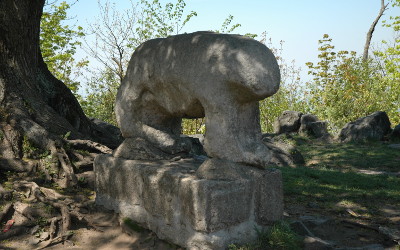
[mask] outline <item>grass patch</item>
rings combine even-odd
[[[257,233],[257,241],[251,244],[240,246],[233,244],[230,245],[228,249],[231,250],[250,250],[273,249],[284,249],[291,250],[302,249],[302,238],[298,236],[295,232],[293,232],[289,225],[286,221],[278,221],[266,231],[260,231],[256,229]]]
[[[351,172],[343,172],[333,169],[326,168],[316,169],[305,167],[292,168],[288,167],[281,168],[283,174],[284,188],[285,195],[299,195],[299,197],[323,201],[338,202],[344,199],[354,202],[361,202],[366,200],[370,200],[374,202],[384,203],[389,202],[400,202],[400,179],[394,176],[380,175],[368,175]]]
[[[354,170],[359,169],[376,170],[392,172],[400,171],[400,154],[398,149],[389,148],[388,145],[381,142],[370,142],[368,143],[349,143],[345,144],[337,143],[326,144],[320,143],[298,143],[298,148],[305,158],[307,165],[319,167],[322,166],[345,170]]]
[[[386,143],[378,142],[356,143],[341,144],[339,143],[325,143],[314,141],[307,141],[303,138],[294,138],[296,145],[305,158],[306,164],[297,168],[285,167],[280,168],[283,175],[285,202],[290,203],[294,202],[304,204],[311,202],[317,202],[320,207],[327,210],[333,212],[338,209],[345,209],[346,207],[357,208],[368,217],[374,216],[379,214],[377,206],[389,205],[400,206],[400,178],[390,174],[370,175],[360,173],[359,170],[369,170],[389,172],[400,172],[400,154],[398,149],[389,148]]]
[[[124,218],[123,221],[124,224],[132,230],[136,232],[142,233],[145,229],[131,219],[129,218]]]

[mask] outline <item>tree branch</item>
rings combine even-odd
[[[384,0],[381,0],[381,8],[378,15],[374,21],[373,22],[367,34],[366,41],[364,48],[363,57],[363,61],[367,61],[368,59],[368,54],[371,41],[373,33],[377,24],[387,8],[387,7],[389,3],[388,2],[385,6]]]

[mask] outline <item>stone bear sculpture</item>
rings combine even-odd
[[[280,81],[280,71],[275,57],[265,45],[253,39],[238,35],[221,34],[212,32],[196,32],[194,33],[171,36],[167,38],[149,40],[137,48],[131,58],[126,74],[118,91],[115,108],[117,121],[125,140],[115,152],[113,156],[131,159],[165,159],[190,149],[190,143],[181,136],[181,119],[205,117],[206,129],[204,148],[209,157],[262,167],[271,159],[270,152],[261,140],[261,131],[259,121],[259,110],[258,101],[277,93]]]

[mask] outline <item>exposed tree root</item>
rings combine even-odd
[[[16,158],[0,158],[0,162],[1,170],[7,171],[22,172],[31,172],[34,166],[34,165],[23,161],[23,160]]]
[[[96,151],[99,153],[108,154],[112,153],[112,150],[106,146],[103,145],[99,143],[88,140],[67,140],[67,141],[73,148],[78,149],[87,150],[91,152]]]
[[[6,200],[10,200],[12,195],[11,196],[11,191],[5,190],[1,185],[0,183],[0,201],[1,199]]]
[[[6,204],[2,210],[0,214],[0,222],[2,222],[4,218],[10,211],[13,207],[13,204],[11,203],[7,204]]]
[[[99,153],[112,153],[112,150],[106,146],[90,140],[66,140],[61,137],[50,133],[43,127],[25,115],[21,115],[22,111],[20,111],[18,116],[8,119],[8,123],[2,122],[0,124],[1,131],[7,131],[8,136],[4,136],[0,141],[0,147],[1,151],[7,153],[6,157],[0,158],[0,169],[7,171],[22,172],[32,172],[37,169],[44,173],[47,181],[55,181],[63,188],[71,187],[76,185],[78,181],[75,173],[74,168],[89,167],[92,165],[94,157]],[[51,159],[46,159],[46,161],[39,159],[32,161],[28,161],[22,160],[23,152],[28,150],[22,147],[27,147],[25,144],[32,144],[30,147],[39,149],[50,153]],[[70,156],[77,158],[79,160],[72,164]],[[16,127],[9,124],[20,124]],[[80,154],[79,150],[87,151]],[[25,137],[22,139],[22,134]],[[22,143],[24,139],[24,145]],[[40,155],[38,152],[36,155]]]
[[[21,215],[29,221],[28,223],[13,226],[13,230],[3,236],[4,239],[24,233],[28,227],[37,223],[37,215],[35,215],[35,211],[30,204],[42,204],[48,208],[52,207],[56,214],[52,213],[47,220],[49,238],[40,245],[39,245],[37,249],[42,249],[54,244],[63,243],[69,239],[74,234],[70,231],[73,219],[84,222],[84,224],[95,229],[95,230],[102,231],[101,227],[96,226],[94,222],[89,219],[79,211],[82,209],[90,209],[89,204],[91,204],[90,200],[83,200],[78,203],[74,200],[75,198],[62,194],[52,189],[39,186],[36,182],[28,181],[14,181],[13,185],[15,192],[20,192],[29,202],[29,204],[22,202],[17,202],[6,204],[1,212],[0,210],[0,222],[4,221],[10,214],[15,217],[17,212],[21,217]],[[23,231],[20,227],[25,229]]]
[[[57,243],[62,243],[68,240],[72,235],[71,233],[67,233],[67,234],[55,237],[56,238],[52,238],[45,243],[44,245],[37,248],[35,249],[43,249],[50,246],[50,245],[59,244]]]
[[[75,139],[67,140],[60,134],[56,134],[40,124],[21,106],[16,106],[8,113],[15,114],[6,118],[0,116],[0,130],[2,137],[0,137],[0,148],[2,155],[0,162],[0,171],[27,172],[33,179],[38,177],[47,184],[55,182],[62,188],[76,187],[79,183],[75,171],[82,167],[86,170],[92,168],[94,157],[99,153],[112,153],[111,149],[105,146],[87,139]],[[38,249],[42,249],[55,244],[66,242],[71,235],[71,227],[72,221],[81,221],[86,225],[100,231],[102,229],[80,212],[80,208],[90,210],[84,202],[78,204],[68,196],[49,188],[38,186],[42,182],[14,180],[13,185],[16,195],[22,197],[31,204],[41,204],[48,209],[51,207],[52,213],[45,223],[50,237],[40,245]],[[32,224],[37,224],[38,216],[32,206],[22,202],[17,202],[13,204],[8,204],[0,215],[0,220],[4,220],[8,213],[28,221],[30,223],[14,225],[7,234],[1,235],[4,239],[24,233]],[[5,197],[13,192],[6,190],[0,186],[0,196]],[[43,173],[38,176],[37,172]]]

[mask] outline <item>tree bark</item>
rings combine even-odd
[[[378,15],[374,21],[373,22],[367,34],[366,41],[364,48],[363,57],[363,61],[367,61],[368,59],[368,57],[369,49],[373,33],[377,24],[387,8],[388,4],[385,5],[384,0],[381,0],[381,7]]]
[[[76,178],[70,161],[63,148],[65,141],[62,137],[66,134],[70,133],[69,139],[89,139],[102,142],[102,136],[108,135],[98,135],[96,127],[85,115],[78,102],[70,90],[50,73],[41,55],[39,42],[40,20],[45,0],[0,0],[0,151],[1,165],[7,165],[10,161],[15,165],[7,167],[17,169],[28,168],[22,159],[23,152],[21,140],[26,139],[37,147],[48,150],[59,162],[60,176],[65,176],[66,186],[76,183]],[[104,141],[118,144],[108,137]],[[0,166],[1,170],[6,166]]]

